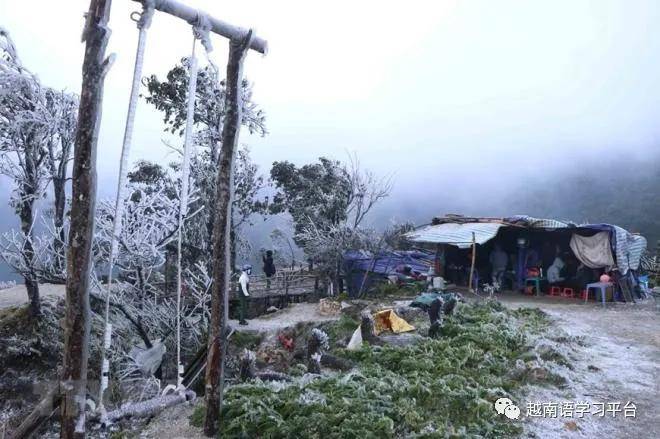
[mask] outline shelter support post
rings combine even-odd
[[[469,282],[468,286],[471,291],[475,291],[478,289],[476,288],[473,289],[472,281],[473,283],[473,278],[476,256],[476,239],[475,234],[476,233],[472,232],[472,249],[471,266],[469,276]]]

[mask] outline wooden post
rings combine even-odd
[[[217,181],[214,233],[212,301],[206,373],[206,415],[203,432],[210,437],[215,436],[219,429],[223,397],[225,356],[228,315],[228,302],[230,274],[230,234],[232,211],[234,171],[235,163],[234,157],[240,131],[242,112],[241,86],[243,62],[252,40],[251,30],[244,38],[230,40],[226,82],[226,113],[222,134],[222,146],[219,156],[219,163]]]
[[[66,307],[64,325],[64,350],[61,380],[62,395],[61,410],[61,438],[85,438],[85,409],[90,326],[89,309],[89,288],[91,272],[91,250],[95,223],[94,219],[96,199],[96,155],[101,114],[104,80],[112,59],[105,59],[105,53],[111,30],[107,26],[110,15],[111,0],[91,0],[83,35],[86,45],[82,71],[82,81],[72,176],[72,198],[69,243],[67,258]]]
[[[476,243],[475,234],[476,233],[472,232],[472,253],[471,266],[469,276],[469,284],[468,286],[471,291],[472,289],[472,284],[474,268],[475,264],[476,254]]]

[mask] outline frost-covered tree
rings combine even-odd
[[[292,241],[291,234],[281,228],[275,228],[270,234],[271,247],[274,252],[275,265],[278,266],[289,267],[294,270],[297,260],[295,243]]]
[[[216,169],[208,159],[208,149],[192,159],[191,174],[191,184],[197,194],[196,198],[189,201],[190,211],[196,211],[197,215],[186,220],[183,247],[185,266],[193,266],[199,261],[208,262],[212,230],[207,229],[212,222],[213,212],[208,206],[208,196],[214,193]],[[232,261],[236,259],[236,255],[249,249],[249,243],[242,232],[245,226],[252,225],[256,216],[268,214],[268,197],[261,194],[267,183],[265,177],[259,173],[259,167],[251,161],[249,148],[245,145],[238,152],[234,179],[235,195],[233,205],[232,244]],[[176,197],[177,188],[180,183],[173,178],[164,166],[148,161],[139,161],[128,175],[129,182],[142,184],[142,190],[148,193],[162,190],[164,194],[172,198]],[[179,164],[170,164],[169,169],[178,170]]]
[[[165,263],[165,250],[168,244],[176,238],[178,211],[178,198],[171,198],[162,190],[149,192],[142,183],[132,183],[127,186],[121,233],[118,238],[118,253],[114,264],[120,270],[120,279],[134,285],[137,296],[145,298],[153,298],[153,277],[161,278],[158,269]],[[97,258],[101,261],[108,261],[113,232],[114,204],[108,201],[102,201],[97,208],[97,229],[96,238]]]
[[[300,246],[305,245],[301,235],[305,225],[311,222],[318,228],[323,229],[339,224],[347,219],[349,206],[351,198],[351,183],[350,176],[346,169],[340,162],[321,157],[317,163],[304,165],[299,167],[288,161],[274,162],[270,174],[272,180],[277,190],[274,196],[270,207],[271,213],[276,214],[287,212],[291,215],[294,223],[294,241]]]
[[[31,311],[35,316],[40,313],[38,280],[32,267],[34,255],[33,241],[35,220],[34,215],[36,201],[42,196],[47,180],[46,162],[48,151],[46,145],[52,129],[51,122],[45,100],[45,93],[40,84],[33,75],[16,63],[17,58],[5,54],[0,59],[0,172],[12,179],[14,186],[9,202],[19,217],[23,236],[22,250],[26,271],[22,272],[30,302]]]
[[[53,241],[55,255],[59,255],[58,246],[62,246],[66,243],[65,222],[66,198],[66,183],[69,177],[69,164],[72,159],[72,150],[75,139],[77,124],[78,96],[69,93],[47,89],[45,94],[47,108],[52,120],[50,125],[51,131],[47,140],[47,146],[48,154],[46,163],[50,182],[52,186],[54,199],[53,222],[58,235]],[[64,258],[57,257],[53,262],[59,270],[64,268]]]
[[[408,250],[412,249],[412,244],[405,236],[406,233],[413,231],[416,227],[414,223],[410,222],[392,222],[383,233],[383,241],[388,248],[399,250]]]
[[[140,162],[137,169],[129,173],[129,182],[125,194],[121,233],[118,239],[118,252],[114,263],[118,284],[111,292],[110,303],[113,310],[130,323],[119,334],[122,340],[114,350],[124,359],[120,365],[119,377],[128,378],[141,367],[129,353],[141,341],[140,349],[151,349],[161,345],[166,348],[159,355],[177,350],[173,336],[176,326],[177,302],[164,287],[163,267],[169,247],[176,239],[179,203],[178,192],[172,192],[171,177],[161,168]],[[208,321],[207,301],[210,278],[204,266],[196,265],[187,268],[184,272],[184,297],[182,309],[183,323],[184,350],[198,348],[203,328],[202,323]],[[113,230],[114,202],[102,201],[97,208],[97,232],[95,242],[96,264],[108,263]],[[188,218],[194,218],[197,212],[189,211]],[[194,191],[191,200],[196,201]]]
[[[226,113],[225,104],[226,91],[224,80],[220,80],[218,72],[211,64],[198,70],[194,119],[195,125],[199,131],[197,135],[201,143],[205,143],[212,152],[212,156],[217,158],[217,153],[220,147],[222,127]],[[144,78],[143,82],[147,88],[146,101],[164,114],[164,122],[166,126],[166,131],[182,135],[185,127],[186,117],[187,93],[189,78],[189,63],[187,58],[183,58],[180,63],[174,66],[167,74],[165,80],[161,80],[155,75]],[[263,135],[267,133],[265,126],[265,115],[252,100],[252,88],[248,80],[242,80],[242,125],[252,133]]]
[[[64,272],[64,265],[66,184],[76,128],[78,100],[75,95],[42,86],[37,78],[21,64],[12,41],[5,30],[0,29],[2,40],[0,47],[0,172],[13,180],[14,188],[10,201],[21,221],[21,232],[6,236],[3,256],[14,269],[24,276],[32,310],[35,314],[39,312],[39,295],[38,288],[39,274]],[[51,225],[56,233],[45,232],[53,240],[45,244],[43,237],[35,237],[35,213],[36,203],[43,195],[48,183],[52,184],[54,199],[53,220]],[[59,278],[47,275],[45,280],[52,281]],[[20,252],[20,258],[14,257],[16,250]]]
[[[357,159],[352,156],[348,165],[321,157],[318,163],[297,167],[289,162],[275,162],[271,171],[271,177],[278,191],[274,197],[270,208],[273,213],[288,212],[294,221],[294,240],[305,252],[321,272],[332,278],[340,292],[343,283],[341,276],[341,259],[343,252],[349,249],[362,249],[367,248],[380,239],[374,239],[374,232],[363,227],[364,220],[378,202],[389,195],[391,187],[390,178],[378,178],[370,172],[361,168]]]
[[[215,68],[210,65],[199,70],[198,74],[194,117],[196,154],[191,161],[191,182],[198,190],[199,199],[196,206],[191,204],[191,209],[202,207],[199,215],[188,223],[185,231],[189,252],[187,259],[193,263],[210,255],[213,230],[213,218],[212,205],[215,197],[218,156],[221,145],[221,133],[226,113],[225,104],[226,91],[225,82],[221,81]],[[232,265],[239,250],[248,248],[249,244],[242,235],[241,228],[251,223],[255,215],[268,213],[268,199],[260,193],[267,183],[251,159],[248,147],[244,146],[238,153],[234,179],[235,195],[233,205],[232,232]],[[165,131],[182,135],[185,127],[189,71],[187,58],[183,58],[180,64],[175,65],[167,74],[165,80],[160,80],[155,74],[143,79],[147,89],[145,100],[164,114]],[[251,133],[266,135],[265,115],[252,100],[251,84],[244,79],[241,84],[242,92],[242,125]]]

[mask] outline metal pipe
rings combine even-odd
[[[199,16],[204,15],[207,17],[211,27],[210,31],[217,34],[230,39],[240,39],[247,36],[248,30],[222,21],[211,16],[200,10],[191,7],[174,0],[153,0],[155,9],[180,18],[193,25],[197,22]],[[254,35],[250,44],[251,49],[263,54],[267,54],[267,41]],[[142,3],[148,2],[150,0],[132,0]]]

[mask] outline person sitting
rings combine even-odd
[[[558,255],[552,264],[547,271],[547,277],[548,281],[551,285],[556,284],[563,282],[565,278],[561,276],[561,271],[564,267],[564,262]]]
[[[492,282],[494,286],[496,284],[501,286],[504,274],[506,270],[508,259],[506,252],[504,252],[499,244],[495,244],[494,250],[490,253],[489,261],[491,265],[491,272]]]
[[[540,260],[539,253],[536,249],[532,247],[533,248],[529,248],[526,254],[525,261],[525,268],[538,268],[540,263]]]
[[[581,262],[578,267],[574,276],[567,280],[566,285],[572,289],[577,292],[581,291],[585,288],[587,284],[591,283],[593,279],[592,270]]]

